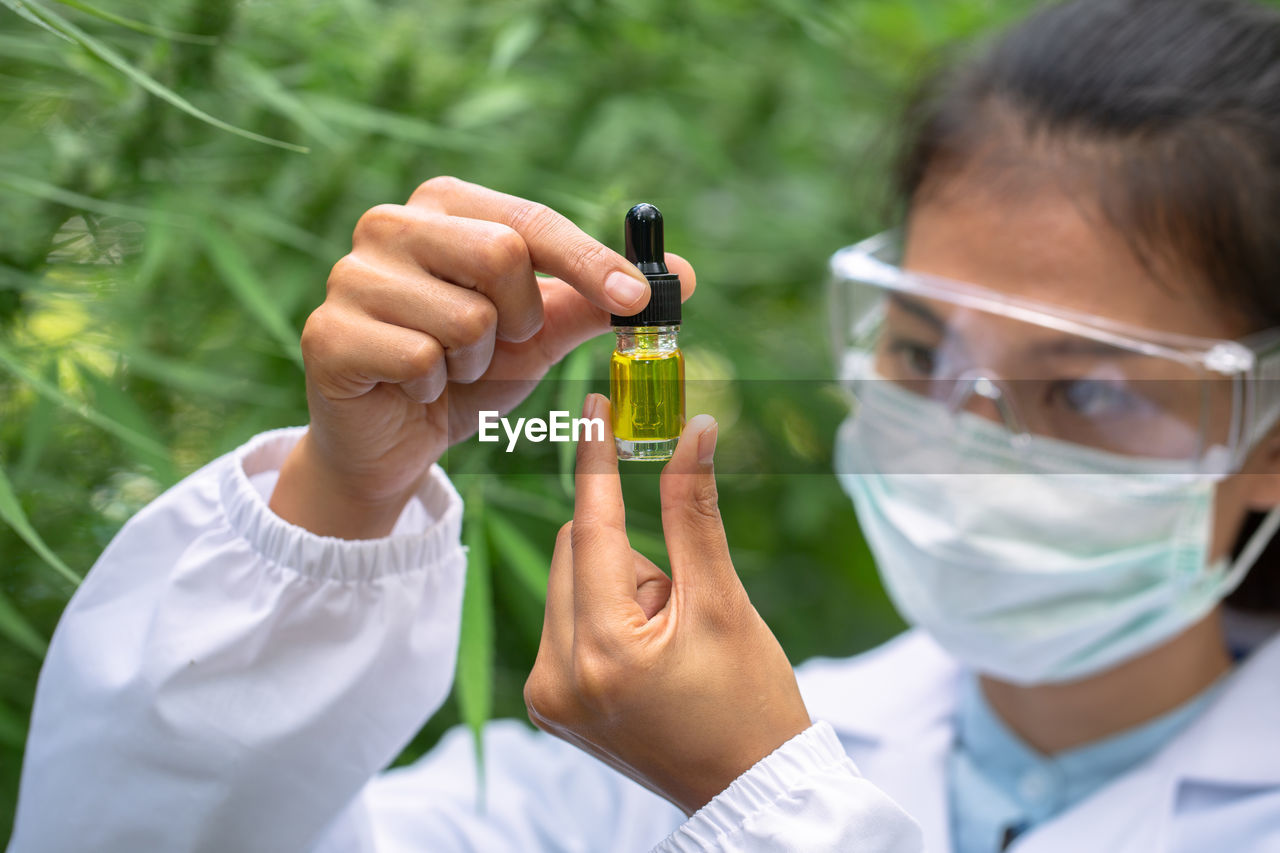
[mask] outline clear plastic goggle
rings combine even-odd
[[[921,399],[934,402],[939,413],[974,412],[1004,425],[1012,443],[1033,448],[1038,436],[1113,454],[1169,461],[1169,469],[1224,475],[1237,469],[1248,451],[1276,422],[1280,406],[1280,328],[1239,340],[1218,340],[1153,331],[936,276],[900,269],[900,235],[886,232],[835,252],[830,261],[833,335],[840,372],[860,405],[875,404],[865,383],[887,381]]]

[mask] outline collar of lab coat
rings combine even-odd
[[[828,721],[843,738],[888,747],[894,744],[950,744],[963,669],[959,663],[922,631],[911,630],[867,654],[848,660],[819,659],[806,664],[797,675],[812,716]],[[1193,780],[1214,784],[1270,787],[1280,783],[1280,635],[1274,632],[1264,638],[1229,676],[1218,698],[1194,721],[1152,759],[1154,766],[1177,780]]]
[[[870,651],[849,659],[815,659],[807,662],[796,673],[806,702],[814,718],[827,720],[841,736],[876,743],[904,738],[913,739],[923,731],[952,726],[963,667],[926,633],[917,629],[908,631]]]
[[[1167,850],[1178,805],[1177,791],[1184,782],[1246,790],[1280,785],[1280,716],[1280,633],[1253,635],[1260,644],[1247,656],[1206,711],[1148,761],[1021,839],[1018,849],[1030,853],[1053,853],[1090,849]],[[796,675],[811,715],[831,723],[862,772],[920,823],[927,851],[952,850],[947,801],[946,759],[954,739],[962,666],[922,631],[910,631],[869,653],[845,660],[818,659],[801,666]]]

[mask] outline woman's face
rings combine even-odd
[[[1163,263],[1149,271],[1119,234],[1106,225],[1101,213],[1052,189],[1000,197],[977,186],[971,193],[958,184],[916,203],[908,220],[903,266],[911,270],[969,282],[1004,293],[1152,330],[1212,338],[1236,338],[1248,331],[1243,318],[1225,307],[1192,276],[1180,273],[1175,263]],[[1248,509],[1263,510],[1280,503],[1280,441],[1266,441],[1253,451],[1241,472],[1223,481],[1217,489],[1212,559],[1224,554],[1234,541]],[[987,352],[1015,353],[1005,375],[1032,370],[1018,353],[1033,350],[1023,324],[1011,324],[965,330],[966,339]],[[1138,447],[1156,437],[1147,435],[1127,437]],[[1166,393],[1174,393],[1179,383],[1168,383]],[[1225,414],[1225,406],[1214,406],[1212,412]]]

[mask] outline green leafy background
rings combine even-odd
[[[754,600],[793,658],[856,653],[901,628],[875,578],[850,507],[826,466],[843,403],[832,382],[823,308],[824,261],[832,250],[892,223],[886,176],[901,98],[944,46],[988,32],[1029,8],[1024,0],[493,0],[241,0],[93,0],[0,0],[0,757],[0,839],[8,834],[40,657],[76,582],[128,517],[172,483],[261,430],[307,421],[297,336],[362,211],[383,201],[401,202],[426,177],[449,173],[550,204],[616,247],[622,213],[637,200],[653,201],[667,213],[668,246],[696,264],[700,285],[681,332],[692,376],[733,380],[689,402],[721,418],[722,504],[735,562]],[[572,514],[569,447],[512,458],[473,441],[450,454],[449,466],[468,501],[466,537],[472,556],[457,693],[400,757],[411,761],[456,721],[524,715],[520,692],[540,635],[544,581],[555,529]],[[521,410],[577,409],[587,386],[602,390],[610,340],[582,346]],[[661,560],[655,476],[629,468],[625,486],[635,543]]]

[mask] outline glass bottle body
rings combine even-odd
[[[669,459],[674,451],[685,422],[684,375],[684,358],[677,345],[678,325],[615,328],[617,344],[610,363],[610,391],[612,406],[612,426],[619,459],[658,461]]]

